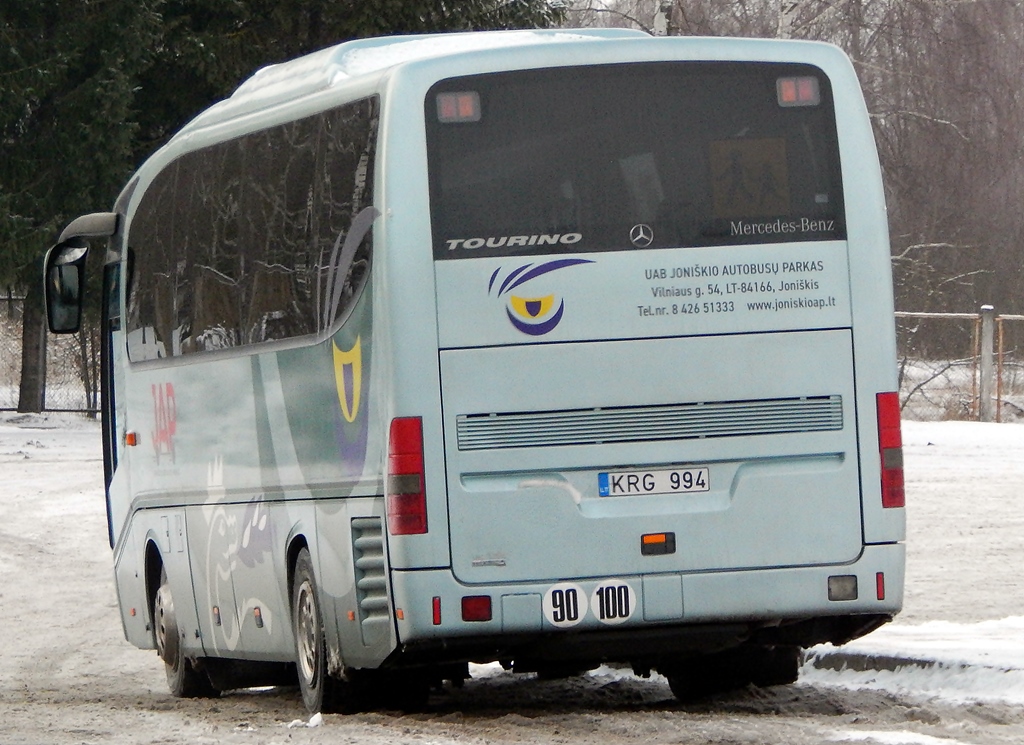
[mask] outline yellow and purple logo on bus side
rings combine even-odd
[[[554,294],[538,295],[519,294],[514,291],[533,279],[561,269],[576,265],[594,263],[590,260],[580,259],[560,259],[536,265],[532,264],[521,265],[509,272],[499,281],[502,271],[501,267],[495,270],[490,279],[488,293],[496,293],[497,297],[505,298],[507,316],[512,325],[521,332],[533,336],[545,335],[554,329],[561,321],[565,308],[564,300]]]
[[[359,335],[350,349],[342,350],[336,341],[332,342],[335,379],[341,413],[347,423],[353,423],[358,415],[361,401],[362,385],[362,361],[361,338]]]
[[[348,476],[362,473],[365,463],[368,436],[369,418],[366,412],[367,408],[368,368],[370,352],[369,338],[357,333],[354,340],[339,333],[330,343],[337,405],[334,421],[335,434],[341,467]]]

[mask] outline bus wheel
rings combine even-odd
[[[296,654],[296,665],[300,688],[304,704],[311,713],[315,713],[330,710],[336,705],[337,681],[330,676],[327,670],[326,640],[313,569],[308,549],[302,548],[297,556],[292,587],[292,624],[295,638]]]
[[[799,676],[801,653],[800,647],[782,645],[771,647],[759,647],[754,657],[751,677],[753,684],[759,687],[768,687],[778,685],[786,685],[796,682]]]
[[[430,688],[429,678],[421,674],[404,675],[392,688],[389,697],[389,703],[405,713],[418,713],[426,711],[428,707]]]
[[[180,643],[181,638],[175,616],[174,603],[165,568],[161,568],[160,584],[153,601],[153,616],[156,647],[158,654],[164,662],[168,686],[173,696],[186,698],[207,697],[215,697],[220,694],[212,685],[205,674],[196,669],[192,661],[185,655]]]
[[[681,701],[688,701],[741,688],[750,684],[760,687],[789,684],[797,681],[799,665],[799,646],[746,646],[690,659],[679,666],[674,666],[664,672],[674,695]]]
[[[683,702],[689,702],[713,695],[740,688],[748,684],[749,679],[728,669],[691,664],[682,671],[675,671],[666,674],[670,689],[677,699]]]

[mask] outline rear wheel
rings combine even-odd
[[[386,700],[387,704],[407,713],[423,712],[427,710],[428,706],[430,687],[429,678],[423,674],[412,673],[402,675],[394,681]]]
[[[427,670],[406,670],[398,672],[384,672],[377,670],[349,670],[346,682],[347,687],[345,692],[344,711],[348,713],[376,710],[397,710],[409,713],[425,711],[428,706],[431,682],[438,680]]]
[[[751,683],[762,688],[776,685],[786,685],[796,682],[799,676],[800,654],[800,647],[794,646],[777,646],[773,647],[760,647],[753,669]]]
[[[789,684],[797,681],[799,664],[799,647],[791,646],[746,646],[691,659],[663,671],[675,696],[683,702],[736,689],[752,684],[761,687]]]
[[[328,674],[326,643],[314,572],[308,550],[303,547],[297,556],[292,587],[292,617],[296,651],[296,665],[300,688],[304,704],[311,713],[326,711],[335,707],[339,683]]]
[[[155,641],[158,654],[164,662],[168,686],[173,696],[186,698],[219,696],[219,692],[212,685],[208,677],[202,672],[196,669],[192,661],[184,653],[181,643],[181,635],[177,624],[172,593],[165,568],[161,568],[160,583],[153,601],[153,616]]]

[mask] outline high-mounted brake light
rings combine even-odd
[[[387,528],[392,535],[425,534],[427,530],[422,425],[422,420],[418,417],[393,418],[390,426],[388,456],[388,471],[386,495]]]
[[[876,400],[881,469],[882,505],[886,508],[905,507],[905,497],[902,442],[900,420],[900,408],[898,394],[894,392],[876,393]]]
[[[481,109],[479,93],[474,91],[439,93],[437,97],[437,105],[438,121],[442,123],[477,122],[481,120]]]
[[[777,93],[779,105],[785,107],[808,106],[816,106],[820,104],[820,86],[817,78],[812,76],[805,76],[801,77],[786,77],[777,79]]]

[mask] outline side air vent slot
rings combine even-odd
[[[363,643],[368,646],[375,644],[388,630],[390,621],[382,529],[382,520],[377,517],[364,517],[351,520],[357,603]]]

